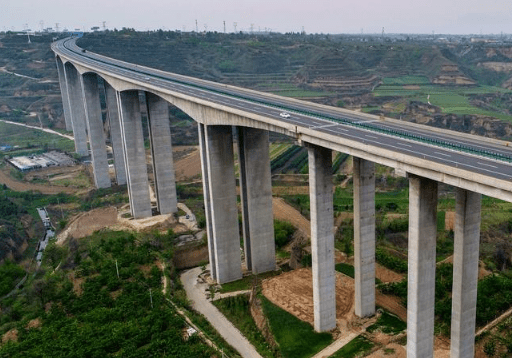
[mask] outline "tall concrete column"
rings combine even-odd
[[[242,208],[244,243],[247,268],[254,274],[270,271],[276,269],[274,232],[272,206],[272,193],[269,148],[269,138],[268,131],[244,127],[238,127],[239,170],[240,174],[240,188]]]
[[[310,196],[311,235],[314,314],[314,327],[317,332],[328,331],[336,327],[336,312],[335,285],[336,281],[334,264],[333,205],[332,178],[332,151],[328,149],[311,145],[308,149],[309,169]]]
[[[168,102],[153,94],[146,92],[146,98],[148,114],[152,155],[156,197],[157,197],[157,203],[160,214],[167,214],[177,212],[177,202],[175,178],[172,149],[169,115]]]
[[[66,130],[71,132],[73,129],[71,117],[71,112],[68,94],[66,79],[64,71],[64,66],[61,59],[57,55],[56,59],[58,74],[62,100],[63,106],[63,111],[65,120]]]
[[[83,102],[81,84],[78,71],[70,64],[66,63],[64,66],[65,72],[64,70],[67,85],[68,95],[71,110],[70,112],[71,116],[76,153],[82,156],[85,156],[89,154],[87,144],[86,122],[85,113]]]
[[[369,316],[375,314],[375,186],[374,163],[363,159],[354,157],[353,159],[354,167],[354,255],[355,277],[355,314],[361,317]]]
[[[407,358],[433,358],[434,326],[435,282],[437,216],[437,199],[438,185],[436,181],[416,176],[410,175],[409,186],[409,233],[408,256],[408,285],[407,308]]]
[[[233,281],[242,278],[237,204],[236,199],[236,188],[234,167],[233,139],[231,126],[206,126],[205,142],[207,151],[209,189],[212,219],[212,225],[217,282],[222,283]]]
[[[111,186],[107,156],[104,132],[102,117],[97,75],[92,73],[88,73],[80,76],[84,106],[89,137],[89,142],[91,150],[91,157],[94,175],[95,184],[97,188],[106,188]]]
[[[138,91],[133,90],[117,93],[120,112],[122,136],[125,158],[127,176],[128,190],[130,201],[130,205],[132,216],[137,219],[152,216],[148,178],[142,124]]]
[[[208,245],[209,258],[211,275],[213,280],[217,279],[215,256],[215,243],[212,226],[212,210],[210,198],[210,187],[208,171],[208,160],[206,146],[206,134],[205,125],[201,123],[198,123],[198,134],[200,150],[202,177],[204,204]]]
[[[457,188],[456,193],[456,207],[453,272],[452,307],[451,334],[451,358],[470,358],[474,357],[477,292],[478,274],[479,250],[481,211],[481,194]]]
[[[116,92],[113,87],[109,85],[105,80],[104,82],[105,94],[107,110],[109,120],[111,140],[117,184],[122,185],[126,184],[126,171],[123,150],[118,103],[117,102]]]

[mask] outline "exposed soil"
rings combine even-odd
[[[188,147],[179,147],[174,150],[175,161],[174,165],[175,169],[176,181],[182,181],[197,177],[201,174],[201,164],[199,147],[195,146],[195,147],[186,146]],[[180,157],[179,152],[183,150],[186,154]]]
[[[399,282],[403,280],[404,276],[403,274],[400,274],[393,271],[377,263],[376,264],[376,277],[380,280],[385,283],[392,282]]]
[[[287,221],[294,225],[298,229],[304,232],[309,238],[311,229],[309,220],[308,220],[303,216],[296,209],[289,205],[282,198],[274,197],[272,198],[273,204],[273,214],[275,219]]]
[[[262,293],[272,302],[302,320],[313,324],[314,320],[313,311],[313,299],[312,272],[310,268],[304,268],[285,273],[275,277],[262,281]],[[353,280],[346,276],[341,274],[336,274],[336,317],[344,327],[356,319],[354,313],[354,289]]]
[[[37,184],[24,182],[15,180],[9,175],[10,167],[0,170],[0,184],[4,184],[12,190],[24,192],[25,191],[38,191],[44,194],[57,194],[63,192],[67,194],[72,194],[76,193],[78,189],[69,187],[44,184]]]
[[[114,207],[109,207],[105,208],[101,208],[92,210],[87,212],[81,213],[74,219],[71,222],[63,232],[58,235],[57,244],[60,244],[68,238],[74,238],[76,239],[85,237],[91,235],[93,232],[106,227],[111,226],[117,223],[117,209]]]
[[[396,343],[392,343],[380,348],[380,349],[367,356],[367,358],[389,358],[391,357],[396,358],[406,358],[406,355],[407,356],[405,347],[400,345]],[[394,350],[393,352],[387,353],[384,350],[387,349]]]

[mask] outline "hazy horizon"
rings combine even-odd
[[[59,22],[59,30],[66,28],[70,30],[78,29],[89,31],[91,27],[97,26],[103,28],[104,20],[108,29],[134,28],[138,30],[153,30],[157,29],[193,31],[211,31],[224,32],[224,20],[227,32],[234,32],[236,23],[236,31],[262,31],[269,30],[277,32],[300,32],[304,29],[306,33],[350,34],[379,34],[383,32],[390,34],[443,34],[447,35],[512,34],[512,2],[503,0],[490,0],[485,2],[474,0],[461,1],[457,0],[448,2],[439,0],[414,4],[405,0],[391,0],[385,3],[373,0],[353,3],[325,0],[319,0],[312,4],[298,4],[291,0],[279,0],[263,2],[226,0],[221,3],[204,0],[196,0],[175,4],[158,0],[146,0],[143,6],[133,0],[90,0],[86,2],[66,2],[62,0],[6,0],[0,13],[0,30],[22,30],[26,28],[36,31],[49,27],[55,29],[55,24]]]

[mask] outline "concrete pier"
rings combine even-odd
[[[354,171],[354,256],[355,278],[355,314],[360,317],[372,316],[375,312],[375,184],[374,163],[360,158],[353,157]]]
[[[456,193],[456,207],[453,270],[451,335],[451,358],[474,358],[474,352],[478,271],[481,212],[481,194],[457,188]]]
[[[73,129],[71,116],[71,112],[68,93],[65,73],[64,72],[64,65],[59,57],[56,57],[57,68],[60,87],[62,99],[63,107],[63,112],[65,120],[66,130],[71,132]]]
[[[272,192],[269,149],[269,136],[268,131],[244,127],[237,127],[238,139],[240,182],[240,188],[242,209],[244,244],[247,268],[254,274],[275,270],[276,266],[274,230],[272,207]]]
[[[233,135],[231,126],[205,126],[206,132],[205,140],[207,155],[210,198],[215,259],[217,283],[223,283],[237,280],[242,277],[237,205],[236,200],[236,188],[234,168]]]
[[[116,181],[118,185],[124,185],[127,183],[126,178],[126,169],[123,151],[123,146],[122,142],[120,121],[118,104],[115,89],[105,81],[104,82],[105,96],[109,123],[111,140],[114,162],[116,177]]]
[[[408,285],[407,308],[407,358],[433,358],[434,332],[435,279],[437,218],[437,201],[438,183],[430,179],[409,175],[409,233],[408,256]]]
[[[122,135],[125,158],[127,176],[128,190],[130,201],[130,207],[132,215],[135,219],[148,217],[152,216],[148,178],[142,124],[138,91],[125,91],[118,94],[118,100],[120,112]]]
[[[91,157],[95,183],[96,188],[106,188],[111,186],[107,156],[104,132],[99,93],[98,80],[97,75],[92,73],[88,73],[80,76],[83,98],[83,104],[85,108],[85,112],[89,138],[89,142],[91,150]]]
[[[170,128],[168,102],[157,96],[147,92],[146,96],[150,133],[151,150],[152,154],[154,178],[158,209],[161,214],[167,214],[177,212],[177,202],[175,178]]]
[[[312,257],[313,289],[314,313],[314,327],[317,332],[328,331],[336,327],[335,271],[334,265],[333,204],[332,179],[332,150],[311,145],[308,147],[309,163],[310,197],[311,235]]]
[[[208,171],[208,160],[206,146],[206,138],[205,125],[201,123],[198,123],[198,134],[200,149],[201,167],[203,190],[205,213],[209,258],[211,274],[212,279],[217,280],[217,275],[215,259],[215,243],[212,226],[212,210],[210,198],[210,187]]]
[[[85,111],[83,102],[81,84],[78,71],[70,64],[67,62],[64,66],[64,71],[67,85],[69,104],[70,102],[70,111],[72,122],[76,153],[82,156],[87,156],[89,153],[87,145],[86,120],[85,115]]]

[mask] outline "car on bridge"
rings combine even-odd
[[[280,115],[282,118],[289,118],[290,116],[290,114],[285,112],[281,112]]]

